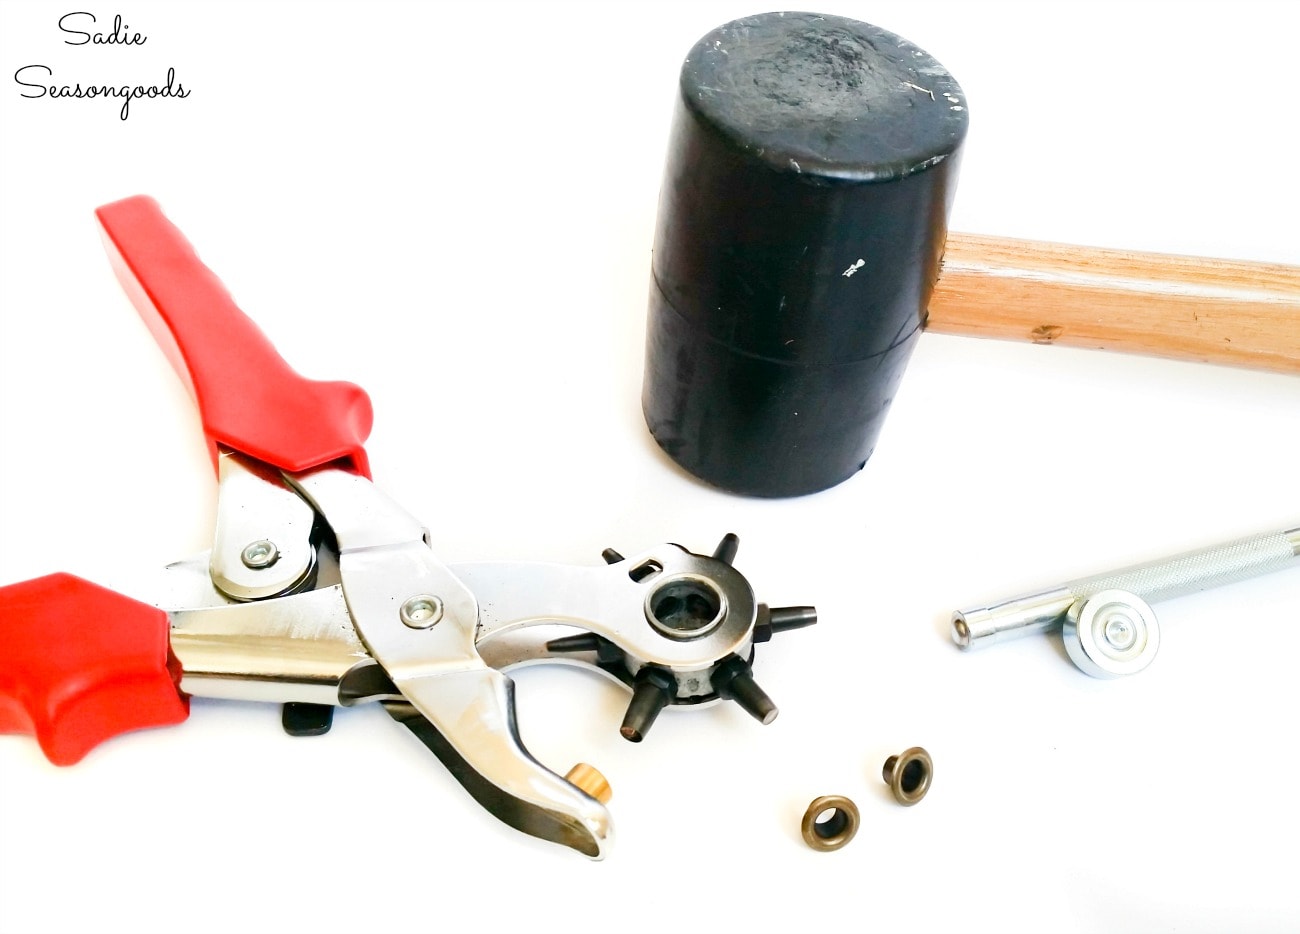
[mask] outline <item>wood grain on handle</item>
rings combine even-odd
[[[927,331],[1121,351],[1300,374],[1300,267],[1063,245],[950,232],[939,279],[930,303]]]

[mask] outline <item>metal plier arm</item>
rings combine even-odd
[[[561,776],[532,759],[516,732],[513,684],[503,669],[536,661],[563,660],[593,667],[633,690],[622,734],[638,742],[665,706],[704,704],[731,697],[766,724],[777,710],[751,678],[753,644],[817,619],[809,606],[771,610],[756,602],[747,580],[731,567],[737,540],[729,535],[710,557],[665,544],[628,560],[608,549],[604,568],[512,563],[447,567],[434,556],[424,527],[371,483],[364,443],[373,420],[368,396],[352,383],[307,381],[290,368],[150,198],[134,196],[96,211],[118,277],[198,405],[220,486],[213,551],[169,568],[170,591],[153,607],[63,573],[0,588],[0,732],[33,732],[51,761],[70,765],[103,740],[124,731],[182,721],[191,695],[339,706],[376,700],[434,751],[467,790],[496,817],[521,830],[600,859],[611,835],[600,777]]]

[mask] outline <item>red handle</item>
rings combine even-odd
[[[238,307],[215,274],[203,264],[181,232],[166,218],[153,198],[136,196],[98,208],[96,212],[117,277],[197,403],[215,463],[220,445],[294,473],[343,458],[355,472],[370,475],[363,445],[373,424],[370,400],[361,387],[345,382],[319,382],[301,377],[281,358],[267,338]]]
[[[73,765],[98,743],[119,734],[141,728],[179,723],[188,716],[188,699],[179,693],[180,665],[170,651],[167,613],[68,574],[56,574],[0,588],[0,733],[34,733],[46,756],[57,765]]]

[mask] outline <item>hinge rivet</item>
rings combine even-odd
[[[414,629],[427,629],[438,623],[443,618],[444,608],[442,600],[437,596],[426,594],[421,594],[408,598],[403,604],[400,610],[400,616],[403,623],[407,626]]]

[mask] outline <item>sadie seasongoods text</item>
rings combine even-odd
[[[183,99],[192,93],[176,80],[175,68],[169,68],[161,85],[90,83],[61,83],[56,80],[54,70],[47,65],[34,64],[20,67],[14,72],[14,80],[22,89],[21,96],[31,99],[113,98],[122,100],[119,116],[122,121],[128,120],[132,100],[168,98]],[[58,29],[71,38],[64,38],[64,44],[71,46],[101,45],[129,47],[142,46],[148,41],[148,37],[124,24],[121,14],[114,16],[111,30],[100,32],[98,18],[91,12],[77,11],[65,14],[58,21]]]

